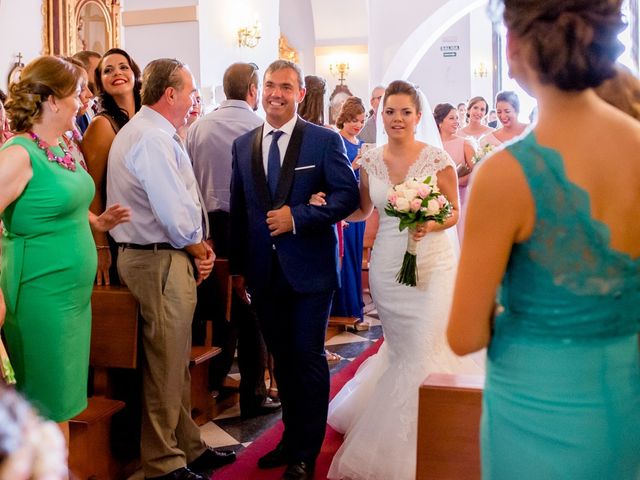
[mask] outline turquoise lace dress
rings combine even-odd
[[[532,133],[507,148],[521,165],[535,200],[536,220],[532,236],[525,243],[514,245],[501,289],[501,302],[505,310],[496,320],[494,333],[488,353],[488,366],[482,420],[482,467],[484,480],[640,480],[640,364],[638,338],[640,327],[640,261],[611,248],[609,228],[591,217],[589,196],[566,178],[562,159],[556,151],[540,146]]]

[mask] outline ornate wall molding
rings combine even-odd
[[[83,9],[93,6],[100,14],[104,22],[105,40],[104,50],[120,46],[120,19],[121,11],[120,0],[43,0],[43,18],[44,22],[43,37],[43,54],[64,55],[71,55],[84,48],[78,43],[79,28],[82,29],[82,19]]]

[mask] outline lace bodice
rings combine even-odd
[[[427,144],[421,151],[418,157],[408,170],[405,180],[414,178],[417,179],[423,179],[430,175],[435,174],[448,166],[455,168],[455,164],[447,153],[441,149]],[[391,187],[392,185],[389,177],[388,170],[383,158],[383,151],[384,147],[379,147],[364,153],[362,160],[362,166],[369,176],[375,177]]]
[[[507,333],[525,337],[541,337],[566,339],[609,337],[637,332],[640,328],[640,314],[637,307],[640,303],[640,259],[634,259],[611,248],[609,227],[592,217],[589,197],[584,190],[569,181],[565,174],[563,160],[557,151],[539,145],[533,132],[507,147],[522,167],[535,202],[536,217],[534,231],[527,241],[514,245],[502,286],[501,302],[505,307],[505,314],[496,319],[496,333]]]

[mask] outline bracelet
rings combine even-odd
[[[97,250],[108,249],[110,248],[109,245],[96,245],[96,248]]]

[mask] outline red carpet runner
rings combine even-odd
[[[257,468],[257,460],[276,446],[282,435],[283,425],[279,422],[250,445],[247,449],[242,452],[235,463],[215,472],[212,478],[216,480],[279,480],[285,467],[269,470],[261,470]],[[331,462],[335,453],[342,443],[343,436],[327,426],[326,436],[316,464],[315,479],[325,479]],[[359,356],[332,377],[331,382],[330,399],[335,396],[347,381],[351,379],[364,360],[377,352],[382,343],[382,339],[366,350]]]

